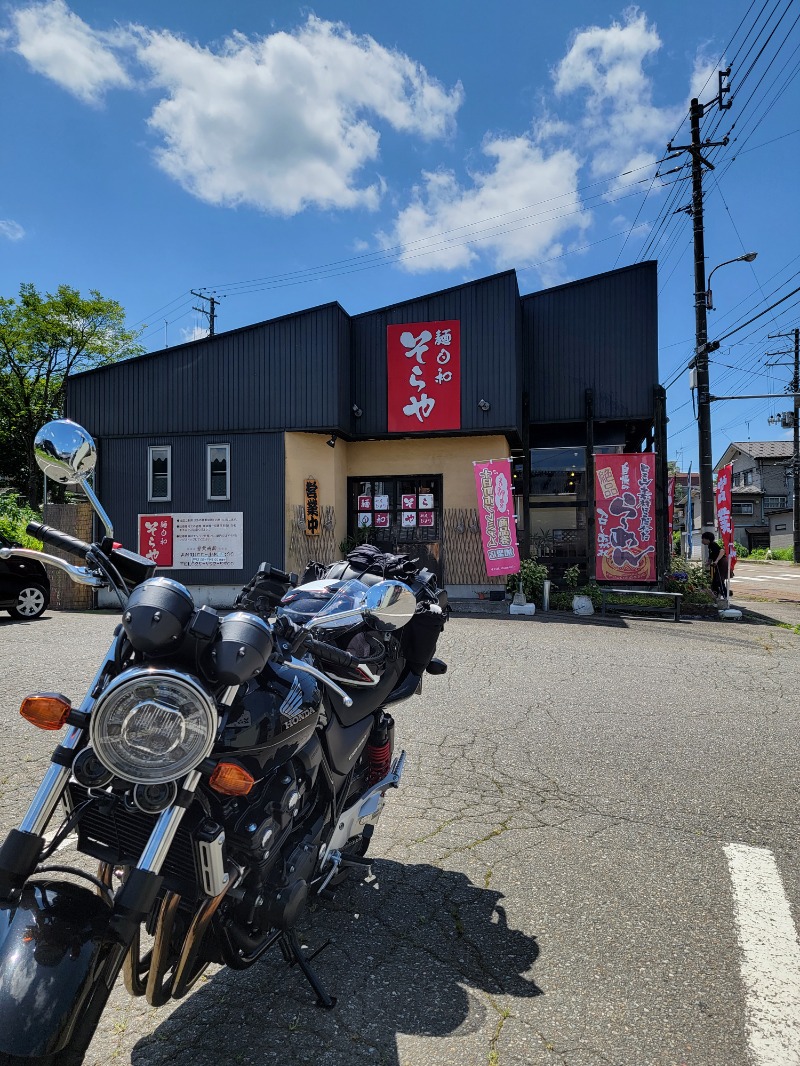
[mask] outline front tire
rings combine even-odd
[[[18,620],[34,620],[39,618],[49,606],[49,596],[45,588],[37,583],[31,583],[20,590],[15,604],[7,610],[11,617]],[[4,1066],[1,1061],[0,1066]]]

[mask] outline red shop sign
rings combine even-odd
[[[154,514],[152,515],[139,515],[139,553],[155,562],[158,567],[171,567],[173,563],[173,519],[171,514]]]
[[[460,429],[460,321],[450,320],[387,326],[388,399],[387,423],[389,432],[404,433],[422,433],[431,431]]]

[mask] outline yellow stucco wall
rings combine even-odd
[[[286,509],[286,542],[288,547],[295,506],[303,504],[303,482],[308,475],[318,479],[320,507],[333,505],[335,509],[335,540],[337,544],[345,538],[347,530],[347,478],[431,474],[441,474],[443,478],[443,508],[473,508],[477,505],[472,461],[508,457],[511,449],[504,435],[461,437],[410,438],[376,441],[348,442],[338,439],[335,448],[327,447],[328,434],[302,433],[285,433]]]

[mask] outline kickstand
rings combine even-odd
[[[297,964],[316,995],[318,1005],[327,1009],[333,1009],[337,1002],[336,998],[328,994],[310,963],[318,955],[330,944],[330,940],[326,941],[323,945],[306,958],[294,930],[283,933],[280,939],[280,946],[284,959],[292,966]]]

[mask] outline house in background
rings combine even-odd
[[[751,550],[758,548],[777,548],[791,546],[793,534],[792,515],[792,481],[789,468],[793,452],[791,440],[759,442],[737,442],[730,445],[714,468],[715,474],[729,463],[732,467],[731,507],[735,533],[735,540]]]
[[[686,532],[687,506],[690,478],[692,490],[699,493],[700,477],[699,472],[684,472],[676,470],[672,475],[675,479],[675,492],[673,526],[673,532]]]

